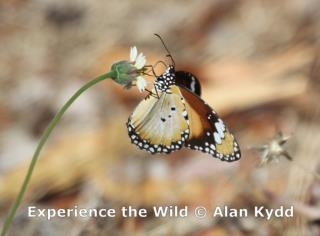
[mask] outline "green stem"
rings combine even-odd
[[[66,111],[79,96],[85,91],[92,86],[99,82],[108,78],[110,78],[114,75],[113,72],[109,72],[100,76],[99,76],[92,80],[88,82],[79,89],[63,106],[57,113],[46,128],[34,153],[26,175],[24,179],[23,183],[17,196],[13,204],[10,209],[5,221],[3,228],[1,232],[1,236],[5,236],[7,233],[19,206],[25,193],[31,178],[34,168],[39,156],[40,152],[42,149],[52,131]]]

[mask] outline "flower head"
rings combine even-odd
[[[111,69],[114,73],[113,79],[118,83],[124,85],[124,87],[128,89],[132,87],[133,85],[137,85],[138,90],[142,92],[144,91],[147,84],[146,80],[144,79],[143,75],[145,75],[146,67],[145,69],[146,59],[142,52],[138,54],[138,50],[135,46],[130,48],[130,50],[129,61],[121,61],[113,64],[111,68]]]

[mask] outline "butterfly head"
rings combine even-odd
[[[169,91],[171,86],[175,84],[175,70],[174,65],[169,65],[164,73],[159,76],[158,75],[155,82],[155,86],[157,90],[163,92],[167,92]]]

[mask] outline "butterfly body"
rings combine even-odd
[[[154,85],[157,90],[161,92],[167,93],[171,91],[170,90],[171,86],[175,85],[175,77],[174,68],[173,66],[169,66],[164,73],[160,76],[158,76],[156,80]]]
[[[130,117],[127,124],[129,136],[133,144],[137,145],[140,149],[145,150],[153,154],[158,153],[165,153],[167,154],[185,147],[203,152],[211,155],[224,161],[234,161],[240,158],[240,153],[239,146],[233,136],[228,130],[221,119],[217,115],[215,111],[199,97],[201,93],[201,89],[199,81],[191,73],[183,71],[176,72],[174,66],[170,65],[163,74],[157,77],[154,83],[155,90],[159,97],[148,96],[138,105]]]

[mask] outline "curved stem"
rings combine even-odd
[[[1,232],[1,236],[5,236],[7,233],[19,206],[25,193],[31,178],[34,168],[39,156],[40,152],[42,149],[52,131],[60,120],[63,115],[66,111],[77,98],[85,91],[92,86],[101,81],[113,76],[113,72],[109,72],[100,76],[99,76],[83,85],[63,106],[56,114],[47,127],[41,137],[37,147],[34,153],[26,175],[24,179],[23,183],[17,196],[13,204],[10,209],[5,221],[3,228]]]

